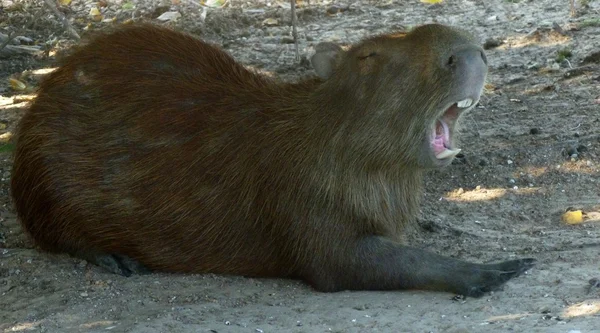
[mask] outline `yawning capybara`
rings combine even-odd
[[[434,24],[417,27],[410,32],[376,36],[345,50],[331,43],[319,44],[311,61],[318,76],[296,83],[283,83],[248,70],[218,48],[182,33],[148,25],[129,26],[96,38],[64,59],[59,68],[42,82],[38,96],[19,124],[11,190],[20,220],[36,244],[43,250],[70,253],[124,275],[141,270],[234,274],[263,277],[288,277],[304,279],[320,291],[405,289],[410,288],[448,291],[477,297],[534,266],[533,258],[477,265],[400,244],[404,225],[413,221],[418,209],[424,171],[449,165],[457,152],[454,129],[460,115],[477,105],[487,72],[486,56],[471,35],[454,28]]]

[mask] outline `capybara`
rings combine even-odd
[[[59,67],[40,84],[39,94],[19,123],[12,181],[12,194],[21,223],[38,246],[45,251],[66,252],[124,275],[140,271],[154,271],[234,274],[246,276],[302,278],[320,291],[414,289],[440,290],[478,297],[534,266],[534,259],[521,259],[492,264],[476,264],[449,258],[402,244],[403,226],[416,218],[425,170],[449,165],[456,154],[455,125],[461,114],[477,105],[487,73],[487,59],[474,37],[456,28],[433,24],[418,27],[409,32],[375,36],[344,50],[333,43],[320,44],[311,60],[317,75],[295,83],[280,82],[243,67],[218,48],[183,33],[149,25],[132,25],[98,36],[63,59]]]

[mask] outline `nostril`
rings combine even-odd
[[[453,56],[450,56],[447,62],[447,64],[448,66],[453,67],[456,65],[457,61],[457,59],[455,55],[451,55]]]
[[[484,52],[482,51],[480,51],[481,55],[481,57],[485,65],[488,65],[488,61],[486,56]]]

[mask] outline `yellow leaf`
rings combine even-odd
[[[262,23],[263,25],[268,26],[275,26],[279,24],[277,19],[273,18],[266,18]]]
[[[99,9],[95,7],[94,7],[90,9],[89,15],[92,19],[94,21],[98,22],[102,21],[103,17]]]
[[[131,10],[135,9],[135,5],[131,2],[127,2],[121,5],[123,6],[121,8],[124,10]]]
[[[443,2],[443,0],[420,0],[422,3],[435,4]]]
[[[10,85],[14,90],[21,91],[25,90],[27,86],[26,85],[26,84],[16,79],[12,78],[10,78],[9,81]]]
[[[220,7],[224,6],[226,1],[224,0],[208,0],[205,2],[205,6],[214,8],[219,7]]]
[[[70,4],[72,0],[59,0],[59,3],[64,6],[66,6],[70,5]]]
[[[574,224],[578,224],[583,223],[583,212],[580,210],[576,210],[574,211],[568,211],[563,214],[561,218],[564,223],[573,225]]]

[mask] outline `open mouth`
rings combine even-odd
[[[451,105],[436,121],[431,131],[430,140],[431,148],[437,160],[446,160],[454,157],[462,150],[454,147],[452,137],[454,130],[454,126],[460,114],[474,106],[477,102],[470,98],[466,98]]]

